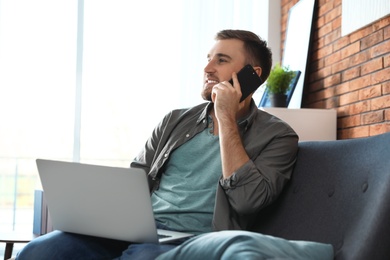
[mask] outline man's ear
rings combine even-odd
[[[258,66],[254,67],[253,67],[258,76],[260,77],[262,73],[262,68]]]

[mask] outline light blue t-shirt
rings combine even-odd
[[[159,189],[152,194],[152,203],[156,220],[170,228],[175,230],[197,234],[212,231],[212,223],[215,201],[215,195],[219,179],[222,174],[219,140],[218,136],[212,135],[212,128],[206,128],[206,129],[178,148],[172,153],[161,179]]]

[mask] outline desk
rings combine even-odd
[[[14,243],[27,243],[29,242],[36,237],[36,236],[31,233],[25,233],[13,231],[8,231],[10,232],[1,232],[0,235],[0,242],[6,243],[6,246],[4,254],[4,260],[8,259],[12,257],[12,254]]]

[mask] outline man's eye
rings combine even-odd
[[[226,62],[226,60],[224,59],[219,59],[218,62],[221,63]]]

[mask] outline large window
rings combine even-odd
[[[73,140],[75,81],[75,66],[77,15],[77,1],[20,1],[0,1],[0,5],[0,144],[0,229],[19,228],[25,229],[25,225],[32,225],[32,213],[33,191],[40,186],[34,160],[39,157],[45,157],[67,159],[72,158],[73,148]]]
[[[142,1],[108,0],[0,0],[0,220],[0,230],[13,229],[32,230],[34,189],[41,188],[35,164],[35,158],[70,160],[127,167],[163,115],[173,108],[186,107],[202,102],[200,96],[203,68],[206,63],[206,56],[216,32],[226,28],[236,28],[252,30],[267,39],[261,20],[264,15],[262,1],[220,0],[216,1],[200,0],[148,0]]]

